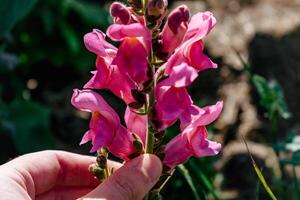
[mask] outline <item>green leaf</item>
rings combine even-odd
[[[0,3],[0,11],[1,15],[0,26],[0,37],[9,32],[15,24],[27,14],[28,14],[36,2],[38,0],[1,0]]]
[[[78,36],[77,36],[75,31],[72,27],[65,23],[61,23],[61,30],[63,34],[63,36],[69,48],[70,52],[73,52],[71,53],[75,54],[79,53],[80,49],[81,41]]]
[[[287,119],[291,117],[291,113],[288,111],[288,107],[285,99],[282,87],[281,87],[279,82],[275,80],[269,81],[268,81],[263,77],[258,75],[251,72],[250,67],[246,61],[242,58],[240,54],[236,51],[237,55],[241,62],[244,68],[244,70],[248,75],[251,82],[257,91],[260,98],[260,102],[261,106],[265,108],[267,110],[269,119],[272,121],[277,121],[278,117],[280,117],[284,119]]]
[[[54,147],[54,139],[50,132],[50,126],[49,122],[50,118],[50,110],[44,106],[32,101],[28,101],[17,99],[12,102],[9,106],[11,120],[14,124],[16,128],[16,133],[14,136],[14,140],[17,148],[20,153],[26,153],[34,151],[37,151],[45,149],[50,149]]]
[[[198,194],[193,182],[193,181],[187,168],[182,164],[178,166],[179,172],[183,175],[187,182],[193,192],[194,196],[196,200],[201,200],[199,195]]]
[[[195,173],[197,177],[197,179],[201,180],[201,181],[206,189],[211,193],[214,198],[214,199],[218,200],[219,199],[217,195],[213,186],[213,185],[209,179],[202,171],[197,165],[194,161],[195,160],[190,160],[189,165],[190,163],[191,168]]]
[[[251,159],[251,162],[258,177],[265,190],[268,194],[272,200],[277,200],[277,199],[273,193],[271,189],[265,179],[261,171],[258,167],[254,159],[253,158],[246,141],[243,136],[243,140],[245,144],[249,155]]]
[[[159,191],[155,190],[153,192],[152,190],[149,194],[148,200],[162,200],[163,199]]]

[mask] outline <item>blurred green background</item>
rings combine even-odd
[[[177,170],[162,194],[164,199],[268,199],[268,196],[260,184],[252,166],[245,145],[241,139],[244,136],[257,163],[278,199],[300,199],[300,185],[297,180],[300,175],[300,141],[298,135],[300,127],[300,96],[298,92],[300,85],[300,25],[299,2],[295,0],[264,0],[180,1],[169,1],[171,7],[184,3],[188,4],[193,12],[210,10],[217,16],[218,24],[216,28],[206,40],[206,52],[219,66],[219,70],[211,70],[201,73],[195,84],[189,88],[195,103],[201,106],[214,103],[221,99],[225,101],[225,108],[221,117],[209,130],[213,138],[223,144],[222,155],[212,158],[191,159],[185,166],[188,171],[182,168]],[[88,0],[1,0],[0,5],[0,85],[0,164],[22,154],[47,149],[58,149],[87,154],[90,148],[89,144],[82,146],[78,145],[84,132],[88,129],[89,115],[75,110],[69,103],[73,88],[80,88],[90,77],[90,72],[94,67],[95,56],[85,49],[82,39],[84,34],[95,28],[105,31],[112,22],[108,12],[110,1]],[[125,107],[123,103],[106,90],[101,92],[109,102],[122,116]],[[166,132],[166,139],[179,132],[177,123]],[[239,52],[240,58],[235,52]]]

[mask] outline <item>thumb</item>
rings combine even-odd
[[[156,156],[148,154],[144,154],[128,162],[122,167],[115,172],[106,181],[101,184],[94,190],[85,196],[83,199],[96,198],[112,200],[135,200],[142,199],[146,194],[155,184],[158,180],[161,174],[162,170],[162,165],[160,160]]]

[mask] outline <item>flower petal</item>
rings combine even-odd
[[[145,144],[146,137],[147,121],[147,116],[145,115],[139,115],[132,111],[131,110],[129,107],[127,107],[125,112],[125,116],[124,117],[127,128],[129,131],[139,136],[143,143]]]
[[[188,106],[192,104],[192,101],[190,97],[185,88],[178,88],[166,86],[156,89],[161,91],[156,93],[157,102],[155,106],[156,116],[157,120],[160,122],[159,126],[159,130],[162,130],[166,128],[176,122],[176,121],[184,110],[186,110]]]
[[[211,156],[216,155],[220,152],[221,148],[221,144],[217,143],[218,142],[211,141],[206,138],[208,134],[206,129],[204,126],[200,126],[191,134],[190,132],[189,134],[190,136],[189,141],[190,139],[190,144],[193,151],[193,155],[197,157]]]
[[[133,145],[133,137],[129,131],[125,128],[122,126],[120,126],[114,137],[112,142],[107,146],[110,152],[117,157],[127,161],[129,160],[129,156],[135,152]]]
[[[122,73],[127,74],[128,74],[131,79],[137,83],[142,83],[148,80],[147,74],[148,68],[148,54],[145,48],[141,42],[138,39],[134,38],[126,38],[121,44],[119,48],[118,52],[115,58],[112,63],[113,65],[117,65],[117,66]]]
[[[189,144],[187,139],[185,135],[181,134],[179,134],[170,141],[166,146],[164,152],[165,156],[163,162],[163,164],[167,166],[172,168],[187,161],[192,155],[192,153],[189,147]]]
[[[188,29],[185,35],[184,40],[185,41],[192,39],[195,41],[198,40],[200,40],[208,34],[215,25],[216,24],[216,20],[211,12],[207,11],[208,12],[200,12],[192,16],[190,23],[188,25]]]
[[[183,40],[183,39],[188,27],[187,23],[188,23],[190,16],[190,12],[187,6],[183,5],[181,5],[171,12],[163,29],[161,34],[162,42],[162,51],[168,53],[169,55],[180,45]]]
[[[159,83],[159,85],[167,86],[171,86],[179,88],[180,87],[185,87],[191,84],[198,76],[198,74],[197,70],[190,66],[185,63],[183,63],[179,65],[172,68],[172,70],[168,78]]]
[[[141,37],[145,44],[146,49],[150,49],[151,37],[151,35],[149,31],[145,26],[140,23],[134,23],[132,24],[125,25],[121,24],[114,24],[110,26],[109,27],[107,30],[107,34],[112,40],[117,41],[121,41],[128,37]]]
[[[112,119],[116,125],[120,123],[120,122],[119,118],[117,114],[106,102],[101,95],[93,91],[85,89],[83,90],[73,89],[73,94],[71,100],[72,105],[80,110],[90,112],[97,112],[102,114],[100,115],[104,115],[107,118]]]
[[[115,51],[118,49],[112,45],[105,40],[105,34],[99,30],[95,29],[93,29],[93,31],[89,33],[85,34],[84,39],[84,43],[86,47],[90,52],[94,53],[99,56],[107,56],[108,52],[111,51]]]
[[[211,59],[203,53],[204,46],[202,40],[198,40],[198,41],[191,43],[189,47],[185,50],[187,50],[184,54],[186,58],[188,58],[190,65],[197,69],[199,73],[201,71],[202,71],[206,69],[213,68],[217,68],[217,64],[211,61]]]

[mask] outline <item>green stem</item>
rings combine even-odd
[[[154,136],[151,125],[149,125],[149,119],[148,121],[148,127],[147,131],[146,146],[146,153],[152,154],[153,153],[154,141]]]
[[[148,0],[142,0],[143,4],[143,12],[144,16],[146,13],[146,9],[148,2]]]
[[[151,63],[150,66],[152,71],[153,77],[153,83],[151,91],[149,95],[148,103],[148,115],[147,130],[146,147],[146,153],[150,153],[151,154],[153,153],[154,143],[154,135],[153,128],[151,120],[149,116],[151,114],[155,100],[154,95],[155,82],[156,82],[154,75],[155,71],[154,71],[155,69],[153,65]],[[153,58],[153,54],[151,49],[151,54],[150,59],[152,63]]]
[[[103,149],[102,147],[98,153],[98,155],[101,155],[106,157],[105,162],[105,163],[102,164],[105,165],[104,168],[104,180],[108,179],[110,175],[110,174],[107,163],[108,152],[108,148],[107,150],[104,146]],[[98,165],[100,164],[102,163],[98,163]],[[104,166],[99,166],[102,167]]]

